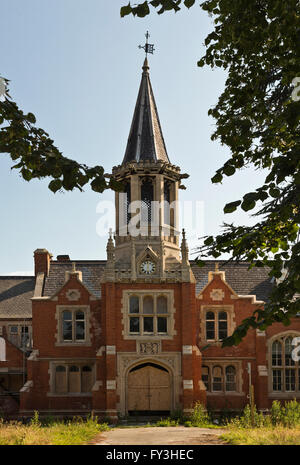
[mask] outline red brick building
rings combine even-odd
[[[99,416],[115,418],[119,415],[139,413],[161,413],[179,409],[188,412],[197,400],[216,410],[228,409],[241,410],[248,402],[250,381],[254,386],[256,404],[259,409],[268,409],[273,400],[299,398],[300,382],[299,365],[291,359],[292,338],[300,335],[300,322],[296,317],[288,328],[276,323],[264,332],[252,330],[237,347],[221,348],[221,340],[232,333],[235,327],[265,303],[273,285],[265,267],[248,270],[248,264],[208,261],[203,269],[188,258],[188,246],[183,231],[181,238],[177,229],[177,199],[182,177],[179,167],[172,165],[167,154],[150,80],[148,63],[145,59],[140,87],[123,163],[113,168],[112,177],[124,184],[124,192],[115,194],[116,226],[114,237],[110,234],[107,245],[107,261],[73,261],[67,256],[58,256],[55,261],[46,249],[37,249],[34,254],[35,277],[0,277],[0,325],[2,329],[0,344],[0,401],[3,411],[18,410],[16,404],[12,407],[19,390],[19,414],[25,416],[38,409],[41,414],[84,415],[93,410]],[[155,201],[161,208],[152,208]]]

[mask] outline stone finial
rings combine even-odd
[[[182,260],[184,261],[188,261],[188,253],[189,251],[187,243],[185,234],[185,230],[183,228],[182,233],[182,239],[181,246]]]
[[[106,249],[107,253],[107,260],[108,264],[110,263],[114,263],[115,253],[115,248],[113,236],[112,229],[110,228],[109,232],[109,236]]]
[[[217,261],[215,264],[215,272],[219,272],[219,264]]]
[[[72,262],[72,274],[75,273],[76,273],[76,262]]]

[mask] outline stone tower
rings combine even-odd
[[[187,244],[184,236],[180,247],[179,241],[178,218],[178,191],[181,186],[181,179],[187,177],[186,173],[182,175],[179,167],[171,164],[166,148],[152,88],[150,80],[148,61],[146,57],[142,68],[143,72],[125,153],[122,164],[113,168],[112,177],[123,184],[122,192],[115,193],[116,218],[115,245],[110,236],[107,248],[108,252],[107,272],[105,278],[109,280],[147,282],[190,282],[193,278],[189,265]]]

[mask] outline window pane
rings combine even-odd
[[[163,317],[158,317],[157,320],[157,329],[159,333],[167,333],[167,318]]]
[[[157,312],[158,314],[167,313],[168,311],[167,298],[164,296],[159,296],[157,299]]]
[[[218,317],[219,321],[227,321],[227,313],[225,312],[219,312]]]
[[[295,364],[294,359],[293,361],[292,356],[291,354],[293,349],[292,344],[292,339],[291,337],[287,337],[285,341],[285,365],[288,366],[294,366]]]
[[[215,339],[215,325],[214,321],[207,321],[206,324],[206,338],[207,340],[211,339]]]
[[[76,340],[84,340],[85,338],[85,322],[83,321],[76,321]]]
[[[57,366],[56,368],[56,372],[65,372],[66,370],[65,366]]]
[[[137,317],[130,317],[130,332],[135,333],[139,333],[140,329],[139,328],[139,318]]]
[[[69,392],[73,392],[76,393],[80,392],[81,388],[80,381],[80,371],[78,366],[71,366],[69,370]]]
[[[84,320],[85,318],[85,314],[81,311],[77,311],[76,314],[76,318],[77,322],[79,320]]]
[[[63,314],[63,320],[66,321],[72,321],[72,313],[69,311],[64,311]]]
[[[72,341],[72,322],[67,321],[63,321],[63,340],[68,341]]]
[[[153,318],[151,317],[144,317],[144,332],[149,332],[153,333]]]
[[[281,391],[282,389],[282,374],[281,370],[277,369],[273,369],[275,370],[272,370],[273,380],[273,390],[276,391]]]
[[[139,313],[139,298],[136,296],[131,296],[129,302],[129,312],[132,313]]]
[[[203,366],[202,369],[202,380],[207,390],[209,390],[209,368],[207,366]]]
[[[79,372],[79,367],[77,366],[71,366],[69,371],[72,372]]]
[[[82,369],[81,388],[81,392],[90,392],[92,388],[93,383],[93,379],[92,368],[89,366],[84,366]]]
[[[275,366],[281,366],[282,364],[282,346],[280,342],[279,341],[275,341],[272,345],[272,365]]]
[[[150,296],[145,296],[143,300],[143,313],[146,314],[153,314],[153,298]]]
[[[227,337],[227,321],[219,321],[219,332],[218,337],[219,339],[223,339]]]
[[[67,391],[67,385],[66,368],[63,366],[58,366],[56,367],[55,380],[55,391],[58,393],[66,393]]]
[[[286,391],[295,391],[295,369],[286,369],[285,372],[285,387]]]
[[[226,391],[236,391],[236,371],[235,367],[231,366],[227,366],[229,367],[226,367]]]
[[[214,367],[213,372],[213,391],[222,391],[222,371],[221,367]]]

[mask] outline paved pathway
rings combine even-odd
[[[225,432],[225,430],[204,428],[188,427],[133,427],[113,428],[107,432],[101,433],[100,437],[92,442],[96,445],[222,445],[226,444],[218,437]]]

